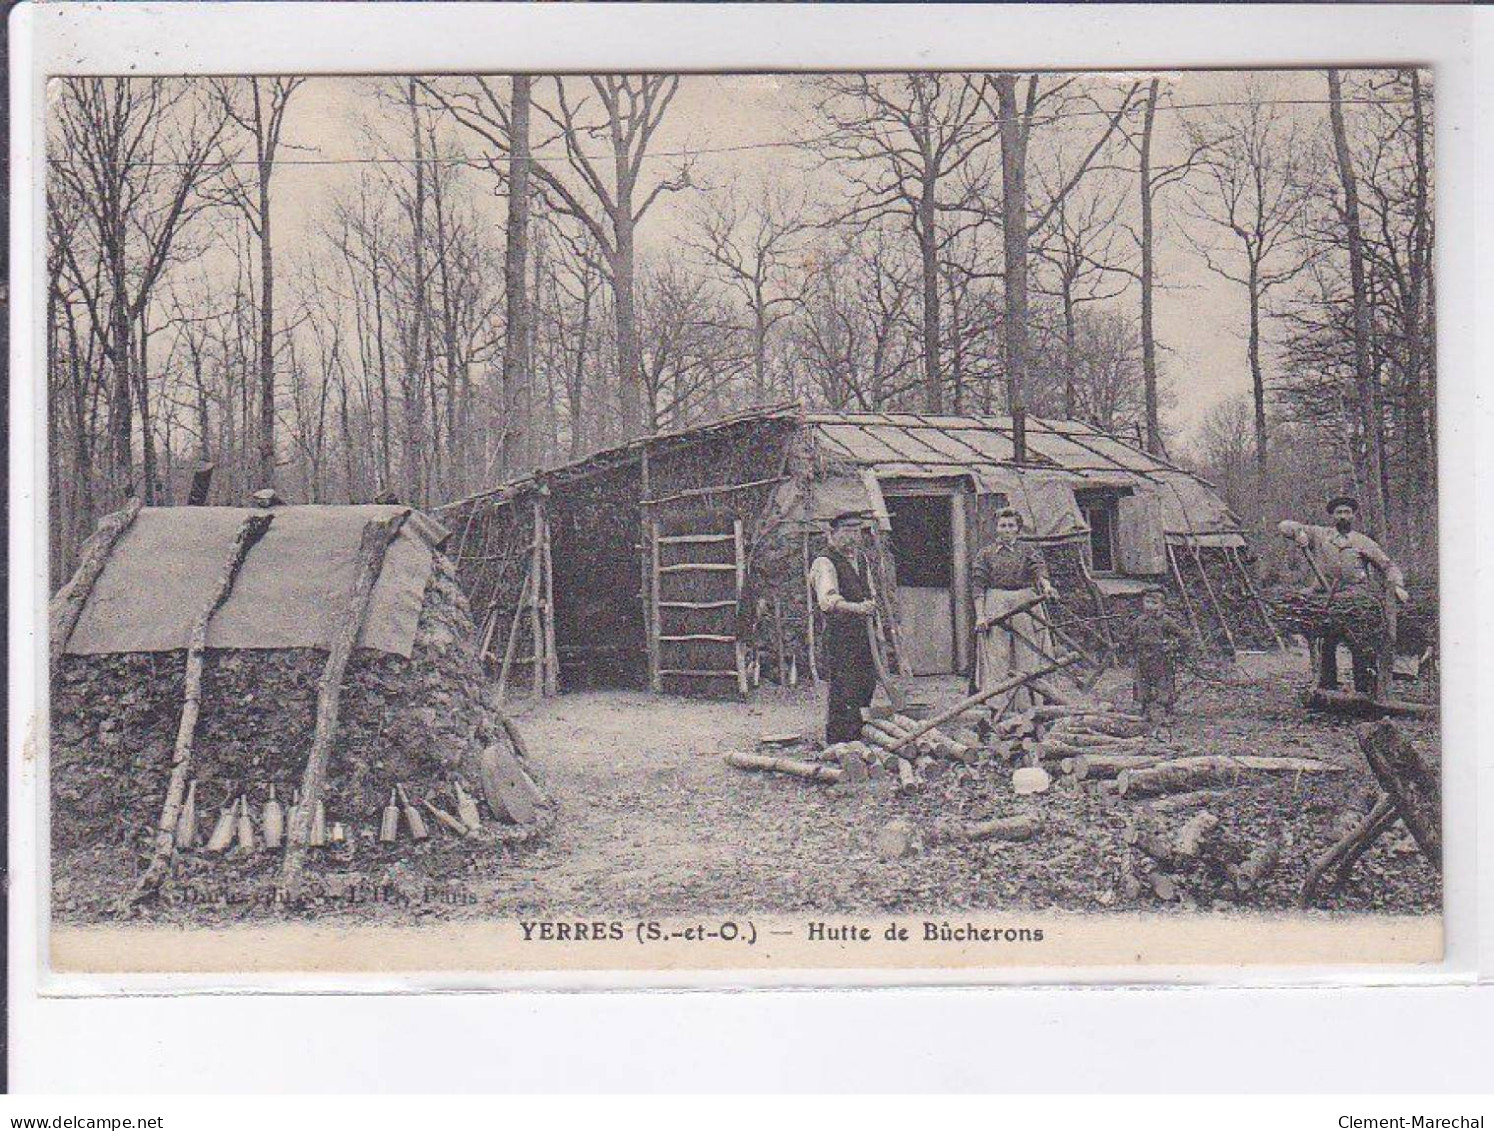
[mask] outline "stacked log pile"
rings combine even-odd
[[[962,725],[974,720],[960,715],[920,735],[921,723],[900,715],[868,720],[859,740],[819,749],[804,735],[762,744],[757,755],[731,755],[727,761],[737,768],[775,772],[802,796],[861,797],[866,840],[880,858],[910,869],[919,853],[956,853],[977,871],[997,860],[996,876],[1035,872],[1068,899],[1087,887],[1090,899],[1104,906],[1203,908],[1287,906],[1328,815],[1356,805],[1357,791],[1348,766],[1326,758],[1279,754],[1184,738],[1185,725],[1155,726],[1112,702],[1046,703],[1001,719],[978,735]],[[884,852],[880,837],[899,821],[913,829],[908,837],[885,837],[900,850]],[[1043,779],[1032,789],[1017,771]]]

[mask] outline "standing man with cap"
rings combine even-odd
[[[811,564],[809,577],[817,605],[825,620],[824,651],[829,674],[828,702],[825,740],[827,744],[856,741],[863,725],[861,710],[870,706],[878,679],[867,625],[876,608],[861,563],[862,529],[867,516],[859,512],[845,512],[832,519],[827,548]]]
[[[1341,608],[1364,602],[1379,603],[1379,595],[1371,585],[1389,586],[1400,603],[1408,602],[1403,573],[1376,541],[1353,529],[1359,507],[1355,497],[1340,494],[1328,500],[1326,508],[1333,522],[1332,527],[1308,525],[1288,520],[1279,524],[1279,533],[1305,549],[1315,576],[1315,590],[1327,594],[1318,682],[1321,689],[1336,690],[1338,686],[1337,648],[1341,642],[1351,650],[1355,690],[1367,696],[1374,693],[1376,657],[1372,648],[1334,610],[1335,599]],[[1379,580],[1372,577],[1371,565]]]

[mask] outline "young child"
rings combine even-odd
[[[1134,658],[1134,697],[1142,714],[1150,720],[1157,721],[1171,713],[1177,699],[1177,670],[1180,662],[1189,652],[1191,640],[1188,630],[1165,610],[1162,590],[1153,587],[1143,593],[1141,611],[1124,633],[1124,644]]]

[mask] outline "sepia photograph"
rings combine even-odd
[[[51,967],[72,972],[491,970],[885,969],[1440,962],[1443,956],[1439,628],[1435,74],[1411,65],[1270,70],[61,76],[46,84],[44,293],[50,692],[45,777]]]

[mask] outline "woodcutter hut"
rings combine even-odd
[[[506,691],[520,685],[537,694],[597,686],[632,687],[701,695],[745,695],[758,677],[781,682],[816,671],[816,626],[806,591],[807,566],[832,516],[852,508],[876,515],[873,556],[893,657],[904,674],[927,675],[967,671],[972,659],[971,557],[993,537],[995,513],[1009,504],[1024,514],[1024,536],[1041,547],[1061,596],[1058,620],[1097,659],[1113,646],[1115,615],[1149,586],[1162,585],[1205,646],[1222,651],[1280,643],[1248,569],[1245,539],[1223,500],[1206,481],[1115,437],[1074,421],[1027,419],[1025,459],[1016,460],[1011,425],[1006,418],[895,413],[820,413],[789,405],[747,413],[688,430],[655,435],[451,504],[436,513],[454,533],[449,548],[479,625],[481,652]]]
[[[447,532],[428,516],[402,506],[138,507],[108,515],[82,551],[82,564],[52,605],[51,783],[53,844],[61,880],[74,875],[95,903],[110,884],[121,891],[133,884],[157,832],[186,735],[201,836],[177,834],[174,873],[185,878],[229,868],[248,880],[279,859],[263,850],[224,858],[203,856],[201,840],[221,809],[242,797],[255,836],[265,836],[258,817],[271,795],[287,806],[303,779],[320,725],[319,685],[328,675],[338,636],[355,624],[321,796],[328,821],[346,825],[348,839],[335,864],[392,865],[414,848],[406,836],[388,846],[374,840],[391,791],[403,785],[411,801],[453,811],[458,785],[481,801],[485,791],[484,765],[499,754],[525,765],[520,737],[498,710],[490,680],[478,661],[466,598],[441,547]],[[523,836],[487,814],[482,837],[433,837],[421,857],[459,869],[474,850]],[[367,552],[373,527],[382,527],[387,544],[373,560]],[[353,604],[364,610],[361,619],[346,620]]]

